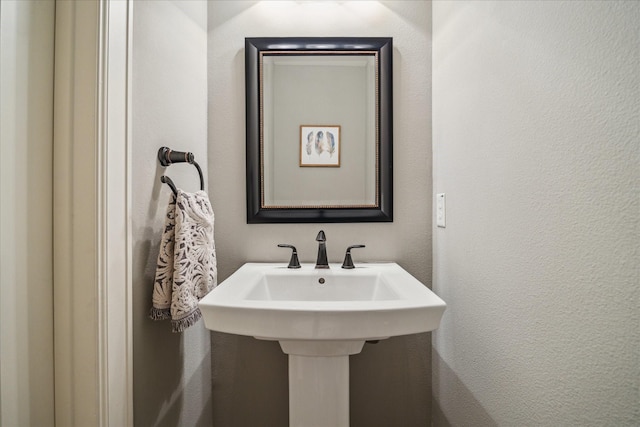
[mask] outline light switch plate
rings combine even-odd
[[[446,220],[445,197],[445,193],[438,193],[436,196],[436,223],[438,227],[445,228],[446,226]]]

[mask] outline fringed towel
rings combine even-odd
[[[213,229],[214,223],[214,214],[207,195],[204,191],[189,193],[178,190],[177,196],[172,195],[167,211],[157,264],[150,317],[155,320],[171,319],[172,332],[181,332],[198,321],[202,315],[196,303],[217,285],[217,269]]]

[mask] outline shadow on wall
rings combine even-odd
[[[423,426],[430,425],[430,407],[431,385],[430,364],[431,332],[393,337],[381,340],[375,344],[366,343],[361,353],[350,356],[350,426],[355,427]]]
[[[134,323],[140,324],[134,328],[134,345],[136,349],[134,356],[135,377],[134,386],[134,397],[144,396],[144,405],[134,399],[134,421],[147,423],[151,420],[156,420],[150,425],[177,424],[181,408],[179,399],[171,394],[181,389],[180,384],[183,371],[182,336],[178,334],[172,334],[167,326],[166,322],[151,322],[146,312],[137,309],[134,313]],[[155,273],[146,267],[142,279],[134,281],[134,300],[143,301],[147,299],[151,301],[150,297],[153,287]],[[134,253],[134,259],[148,260],[159,251],[159,241],[152,245],[152,241],[148,239],[142,239],[135,244]],[[142,234],[148,236],[153,235],[153,231],[147,226]],[[144,306],[143,302],[135,302],[134,307]],[[156,263],[152,262],[144,262],[145,266]],[[160,353],[163,357],[153,357]]]
[[[260,340],[250,337],[212,331],[212,356],[213,362],[212,382],[214,404],[213,408],[216,425],[225,426],[285,426],[289,425],[288,414],[288,356],[282,351],[278,342]],[[255,363],[255,357],[259,357],[259,363]]]
[[[432,355],[433,359],[432,368],[433,383],[432,418],[432,426],[437,427],[448,427],[458,425],[472,425],[476,427],[497,427],[498,425],[486,411],[456,374],[440,356],[438,352],[433,348]],[[448,399],[452,399],[455,395],[456,407],[465,409],[465,414],[457,414],[457,419],[448,419],[445,413]]]
[[[134,281],[134,307],[145,307],[146,310],[134,310],[134,345],[136,349],[134,353],[134,424],[149,426],[173,426],[180,425],[188,419],[191,426],[210,426],[212,402],[210,390],[198,390],[198,384],[208,384],[201,379],[210,376],[209,357],[204,357],[198,366],[194,368],[188,378],[184,368],[187,363],[184,352],[185,344],[193,341],[189,335],[201,335],[202,321],[182,333],[172,333],[169,321],[153,321],[148,317],[155,274],[155,261],[159,248],[159,239],[141,239],[134,247],[134,259],[146,260],[142,277]],[[155,231],[148,227],[141,234],[145,236],[153,236]],[[193,401],[193,395],[196,390],[201,398]],[[190,396],[186,396],[185,390],[191,390]]]

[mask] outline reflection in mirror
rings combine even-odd
[[[370,142],[375,141],[375,58],[373,54],[363,56],[345,55],[327,55],[305,56],[284,53],[262,56],[264,170],[263,175],[264,194],[263,207],[270,208],[281,207],[362,206],[375,207],[376,173],[375,165],[376,145]],[[337,168],[327,170],[324,166]]]
[[[329,222],[392,221],[391,60],[391,38],[303,38],[247,38],[245,43],[247,99],[247,223],[276,222]]]

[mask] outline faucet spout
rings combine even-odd
[[[315,269],[328,269],[329,267],[326,250],[326,237],[324,231],[320,230],[316,238],[319,243],[317,258]]]

